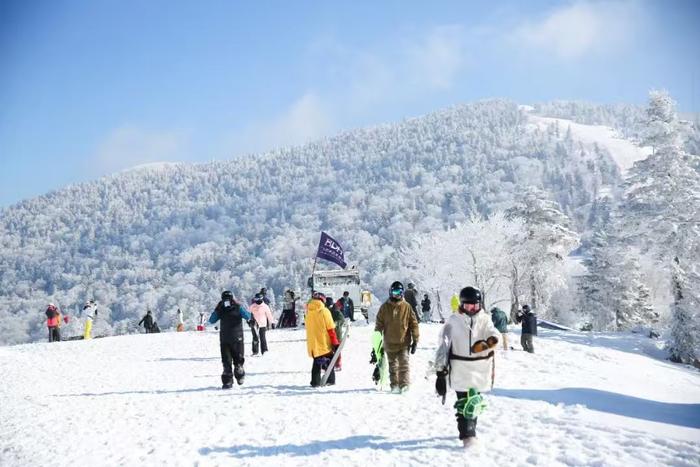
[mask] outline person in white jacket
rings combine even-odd
[[[93,321],[96,317],[97,313],[97,306],[93,299],[85,303],[82,313],[85,318],[85,324],[83,338],[85,340],[91,339],[91,333]]]
[[[494,374],[494,352],[500,334],[493,324],[488,314],[482,311],[481,292],[473,287],[466,287],[460,291],[458,311],[448,318],[440,334],[439,343],[435,358],[435,364],[437,376],[436,391],[444,400],[448,384],[457,393],[457,401],[455,405],[459,435],[465,447],[473,443],[476,436],[476,426],[478,416],[485,406],[481,393],[492,389]]]

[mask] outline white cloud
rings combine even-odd
[[[465,64],[465,35],[463,29],[458,26],[441,26],[433,29],[416,44],[409,46],[407,56],[407,66],[418,79],[416,83],[421,84],[430,89],[447,89],[451,88],[460,70]]]
[[[186,132],[178,131],[148,131],[132,125],[125,125],[113,130],[97,148],[95,158],[90,161],[90,168],[100,174],[111,173],[138,165],[164,161],[182,160],[189,142],[189,137]]]
[[[272,149],[276,147],[298,145],[326,136],[336,129],[333,120],[319,97],[314,92],[307,92],[294,102],[284,111],[270,120],[253,124],[232,136],[230,142],[226,146],[233,148],[234,153],[247,152],[255,152]]]
[[[604,51],[614,51],[629,43],[638,29],[642,11],[639,3],[630,1],[596,2],[580,1],[556,9],[540,20],[526,22],[515,28],[511,38],[514,44],[536,48],[567,60],[580,58],[589,53]]]

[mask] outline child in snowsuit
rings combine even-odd
[[[209,320],[212,325],[220,320],[219,332],[220,336],[220,348],[223,370],[221,377],[223,389],[230,389],[233,384],[234,375],[239,385],[243,384],[245,375],[244,366],[244,351],[243,320],[251,320],[251,315],[243,305],[237,302],[231,291],[224,291],[221,296],[221,300],[217,305]]]
[[[59,342],[61,339],[60,334],[60,330],[61,314],[59,310],[53,303],[49,303],[45,313],[47,318],[48,338],[48,342]]]
[[[312,300],[308,303],[305,321],[308,354],[313,360],[311,375],[311,387],[317,387],[321,385],[321,371],[327,369],[333,356],[339,345],[339,341],[335,331],[335,324],[329,311],[324,304],[326,298],[325,295],[319,292],[314,292],[312,296]],[[330,385],[335,384],[335,370],[332,367],[326,384]]]
[[[494,349],[498,341],[499,332],[494,326],[488,314],[481,311],[481,292],[473,287],[466,287],[459,293],[460,305],[457,313],[450,315],[441,332],[435,359],[437,372],[436,391],[444,399],[447,389],[447,384],[456,391],[458,401],[455,404],[459,436],[465,447],[472,443],[476,435],[477,418],[484,405],[480,393],[489,391],[493,385]]]
[[[391,392],[397,394],[408,391],[410,382],[409,353],[414,354],[416,350],[419,337],[418,321],[411,305],[404,300],[404,288],[401,282],[395,281],[390,288],[390,297],[380,308],[376,319],[375,330],[383,334],[384,348],[388,359],[390,378]]]
[[[256,294],[250,308],[254,320],[251,324],[251,328],[253,339],[252,347],[253,355],[258,355],[258,347],[260,347],[261,355],[268,351],[268,347],[266,339],[266,330],[269,324],[271,326],[274,321],[271,311],[268,305],[264,303],[262,295]]]
[[[519,311],[516,315],[516,322],[522,323],[521,344],[524,350],[530,353],[534,353],[533,336],[537,336],[537,318],[534,312],[533,313],[528,304],[522,305],[522,311]]]

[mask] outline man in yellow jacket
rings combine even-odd
[[[391,388],[391,392],[397,394],[408,391],[410,381],[408,352],[415,353],[419,337],[418,322],[412,308],[403,298],[404,288],[401,282],[396,281],[391,286],[389,299],[381,306],[376,319],[375,331],[382,332],[384,348],[388,358]]]
[[[339,347],[339,342],[335,330],[335,324],[331,314],[324,304],[326,299],[325,295],[319,292],[313,292],[312,299],[308,304],[305,320],[305,324],[307,339],[307,350],[309,355],[313,360],[311,376],[311,387],[319,387],[321,383],[321,370],[326,370],[335,351]],[[331,385],[335,384],[335,373],[333,368],[326,384]]]

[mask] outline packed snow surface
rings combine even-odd
[[[136,335],[80,341],[31,344],[0,348],[0,466],[120,465],[232,465],[269,466],[392,465],[480,466],[541,465],[698,466],[700,458],[700,375],[697,370],[664,361],[654,341],[639,335],[543,331],[535,340],[535,355],[516,350],[497,353],[495,389],[487,397],[488,408],[478,421],[479,444],[465,452],[459,443],[453,411],[454,393],[449,393],[444,407],[434,395],[434,376],[425,378],[440,324],[420,324],[421,338],[417,353],[411,357],[412,387],[406,395],[379,393],[371,381],[372,366],[368,364],[371,326],[353,326],[335,386],[312,390],[309,386],[311,361],[306,354],[304,330],[270,330],[270,352],[263,357],[250,357],[250,337],[247,333],[246,381],[228,391],[221,390],[218,336],[214,331]],[[510,339],[518,349],[519,336],[515,331]]]

